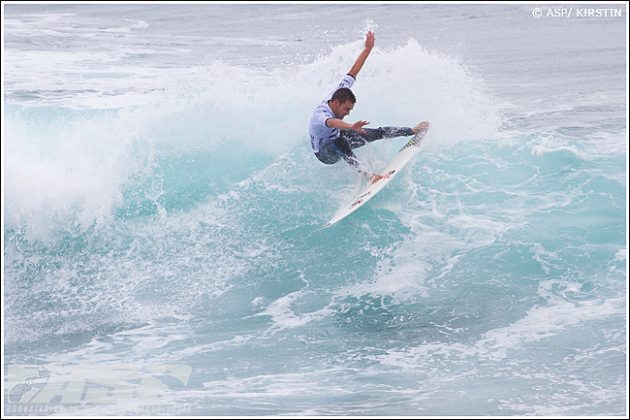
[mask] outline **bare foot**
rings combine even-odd
[[[418,134],[421,131],[423,131],[429,128],[430,124],[428,121],[423,121],[414,127],[412,130],[414,134]]]
[[[381,179],[385,178],[384,176],[375,174],[370,179],[369,183],[372,184],[376,183],[377,182]]]

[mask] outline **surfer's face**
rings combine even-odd
[[[354,107],[354,103],[348,100],[341,104],[338,100],[333,100],[330,105],[331,109],[337,118],[342,119],[347,115],[348,115],[353,108]]]

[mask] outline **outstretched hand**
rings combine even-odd
[[[353,124],[352,125],[351,129],[361,134],[367,134],[367,132],[362,128],[365,126],[369,124],[369,122],[367,121],[361,120],[359,121],[358,121]]]
[[[365,46],[364,50],[360,53],[358,57],[348,73],[354,78],[356,78],[359,72],[363,66],[373,47],[374,47],[375,39],[373,31],[369,31],[366,35]]]
[[[375,36],[373,32],[372,31],[368,31],[367,36],[366,34],[365,48],[371,51],[374,46],[375,42]]]

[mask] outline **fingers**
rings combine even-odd
[[[375,37],[373,32],[372,31],[368,31],[366,38],[365,44],[366,48],[371,49],[373,48],[375,41]]]
[[[359,121],[358,121],[353,124],[351,129],[362,134],[367,134],[367,133],[362,127],[369,124],[369,122],[367,121],[361,120]]]
[[[362,128],[362,127],[367,125],[370,123],[367,121],[362,120],[355,122],[352,126],[354,127],[352,128],[358,129]]]

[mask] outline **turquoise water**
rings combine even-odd
[[[462,415],[627,416],[627,244],[626,7],[621,18],[533,18],[531,5],[286,5],[9,5],[5,6],[4,187],[4,415],[48,414],[61,415]],[[359,100],[349,120],[366,119],[374,125],[413,125],[422,120],[432,121],[422,152],[387,188],[352,216],[329,229],[318,230],[361,184],[348,165],[321,166],[309,150],[306,126],[313,108],[353,63],[366,30],[375,29],[378,42],[353,88]],[[393,138],[359,150],[358,156],[377,170],[406,142]]]

